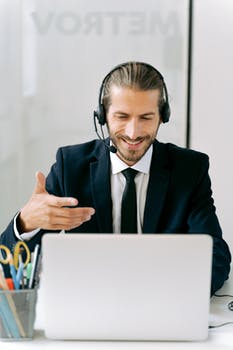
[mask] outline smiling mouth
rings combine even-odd
[[[129,140],[122,138],[122,141],[126,144],[131,148],[137,148],[140,144],[141,146],[141,144],[144,140],[143,138],[138,140]]]
[[[142,142],[142,140],[138,141],[130,141],[124,140],[125,142],[131,145],[136,145]]]

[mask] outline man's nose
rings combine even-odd
[[[140,128],[139,124],[137,120],[132,118],[127,123],[125,129],[125,133],[131,140],[135,140],[139,135],[140,137]]]

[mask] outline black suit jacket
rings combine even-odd
[[[178,147],[172,144],[165,144],[155,141],[153,147],[153,151],[148,188],[145,207],[143,226],[143,233],[196,233],[206,233],[212,235],[214,244],[213,255],[212,286],[212,293],[219,289],[228,277],[231,258],[228,246],[222,238],[222,232],[215,211],[212,195],[210,179],[208,173],[209,163],[208,156],[202,153]],[[80,206],[94,207],[96,212],[90,221],[86,222],[70,232],[85,233],[113,233],[110,179],[110,161],[109,152],[101,141],[95,140],[90,142],[79,145],[62,147],[58,150],[56,162],[52,167],[46,182],[48,192],[57,196],[69,196],[77,198]],[[10,247],[17,241],[13,229],[13,222],[11,222],[0,238],[2,242]],[[28,242],[30,249],[34,249],[35,244],[40,243],[43,230]]]

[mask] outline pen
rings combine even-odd
[[[33,258],[32,267],[31,275],[29,280],[29,284],[28,288],[30,289],[33,288],[35,274],[36,272],[36,268],[39,256],[39,252],[40,246],[39,244],[36,244],[33,254]]]
[[[24,264],[22,261],[19,265],[18,270],[16,275],[16,279],[17,283],[15,286],[15,289],[20,289],[20,286],[21,280],[23,284],[23,279],[24,275],[23,277],[24,268]],[[24,284],[21,286],[24,287]]]
[[[10,328],[11,333],[14,338],[18,338],[20,333],[21,337],[26,337],[25,332],[22,324],[17,313],[15,304],[13,299],[11,295],[9,294],[5,294],[7,295],[1,295],[1,309],[6,319],[7,323]],[[3,269],[1,263],[0,265],[0,280],[1,288],[6,291],[9,290],[4,274]]]
[[[4,312],[3,312],[1,303],[4,302],[3,297],[2,299],[1,294],[0,296],[0,318],[5,331],[8,338],[12,338],[11,330],[8,324],[8,320],[7,317]],[[0,293],[1,293],[2,288],[0,285]]]
[[[20,286],[17,279],[16,274],[16,270],[14,264],[13,266],[13,261],[11,261],[9,262],[10,272],[14,283],[15,289],[19,289],[20,287]]]
[[[32,263],[30,263],[27,265],[26,272],[26,288],[29,288],[29,283],[32,271]]]
[[[18,257],[18,261],[16,262],[18,267],[17,275],[17,279],[19,283],[23,290],[25,288],[24,277],[24,265],[22,257],[22,252],[21,254],[22,249],[21,249],[19,254]],[[25,265],[26,267],[26,262]]]
[[[41,267],[42,254],[39,254],[39,255],[36,268],[34,279],[34,287],[39,284],[40,277]]]
[[[12,278],[6,278],[6,282],[9,290],[14,290],[14,283]]]
[[[0,284],[2,289],[4,290],[8,290],[7,282],[6,281],[4,274],[2,265],[0,263]]]

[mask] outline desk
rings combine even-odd
[[[142,350],[150,350],[154,349],[163,350],[194,350],[233,350],[233,324],[222,327],[209,330],[209,336],[207,340],[203,342],[144,342],[98,341],[55,341],[46,339],[41,329],[43,324],[43,318],[39,311],[40,300],[38,300],[37,317],[35,325],[35,335],[33,341],[11,342],[0,342],[0,346],[1,350],[30,350],[33,346],[33,350],[39,350],[43,349],[56,350],[82,349],[99,350],[120,350]],[[225,322],[233,321],[233,312],[228,310],[227,305],[233,298],[227,297],[220,298],[214,297],[211,299],[210,312],[210,323],[211,325],[224,323]],[[233,294],[233,277],[231,280],[226,282],[223,288],[217,292],[219,294]],[[191,311],[191,304],[190,306],[190,313]]]

